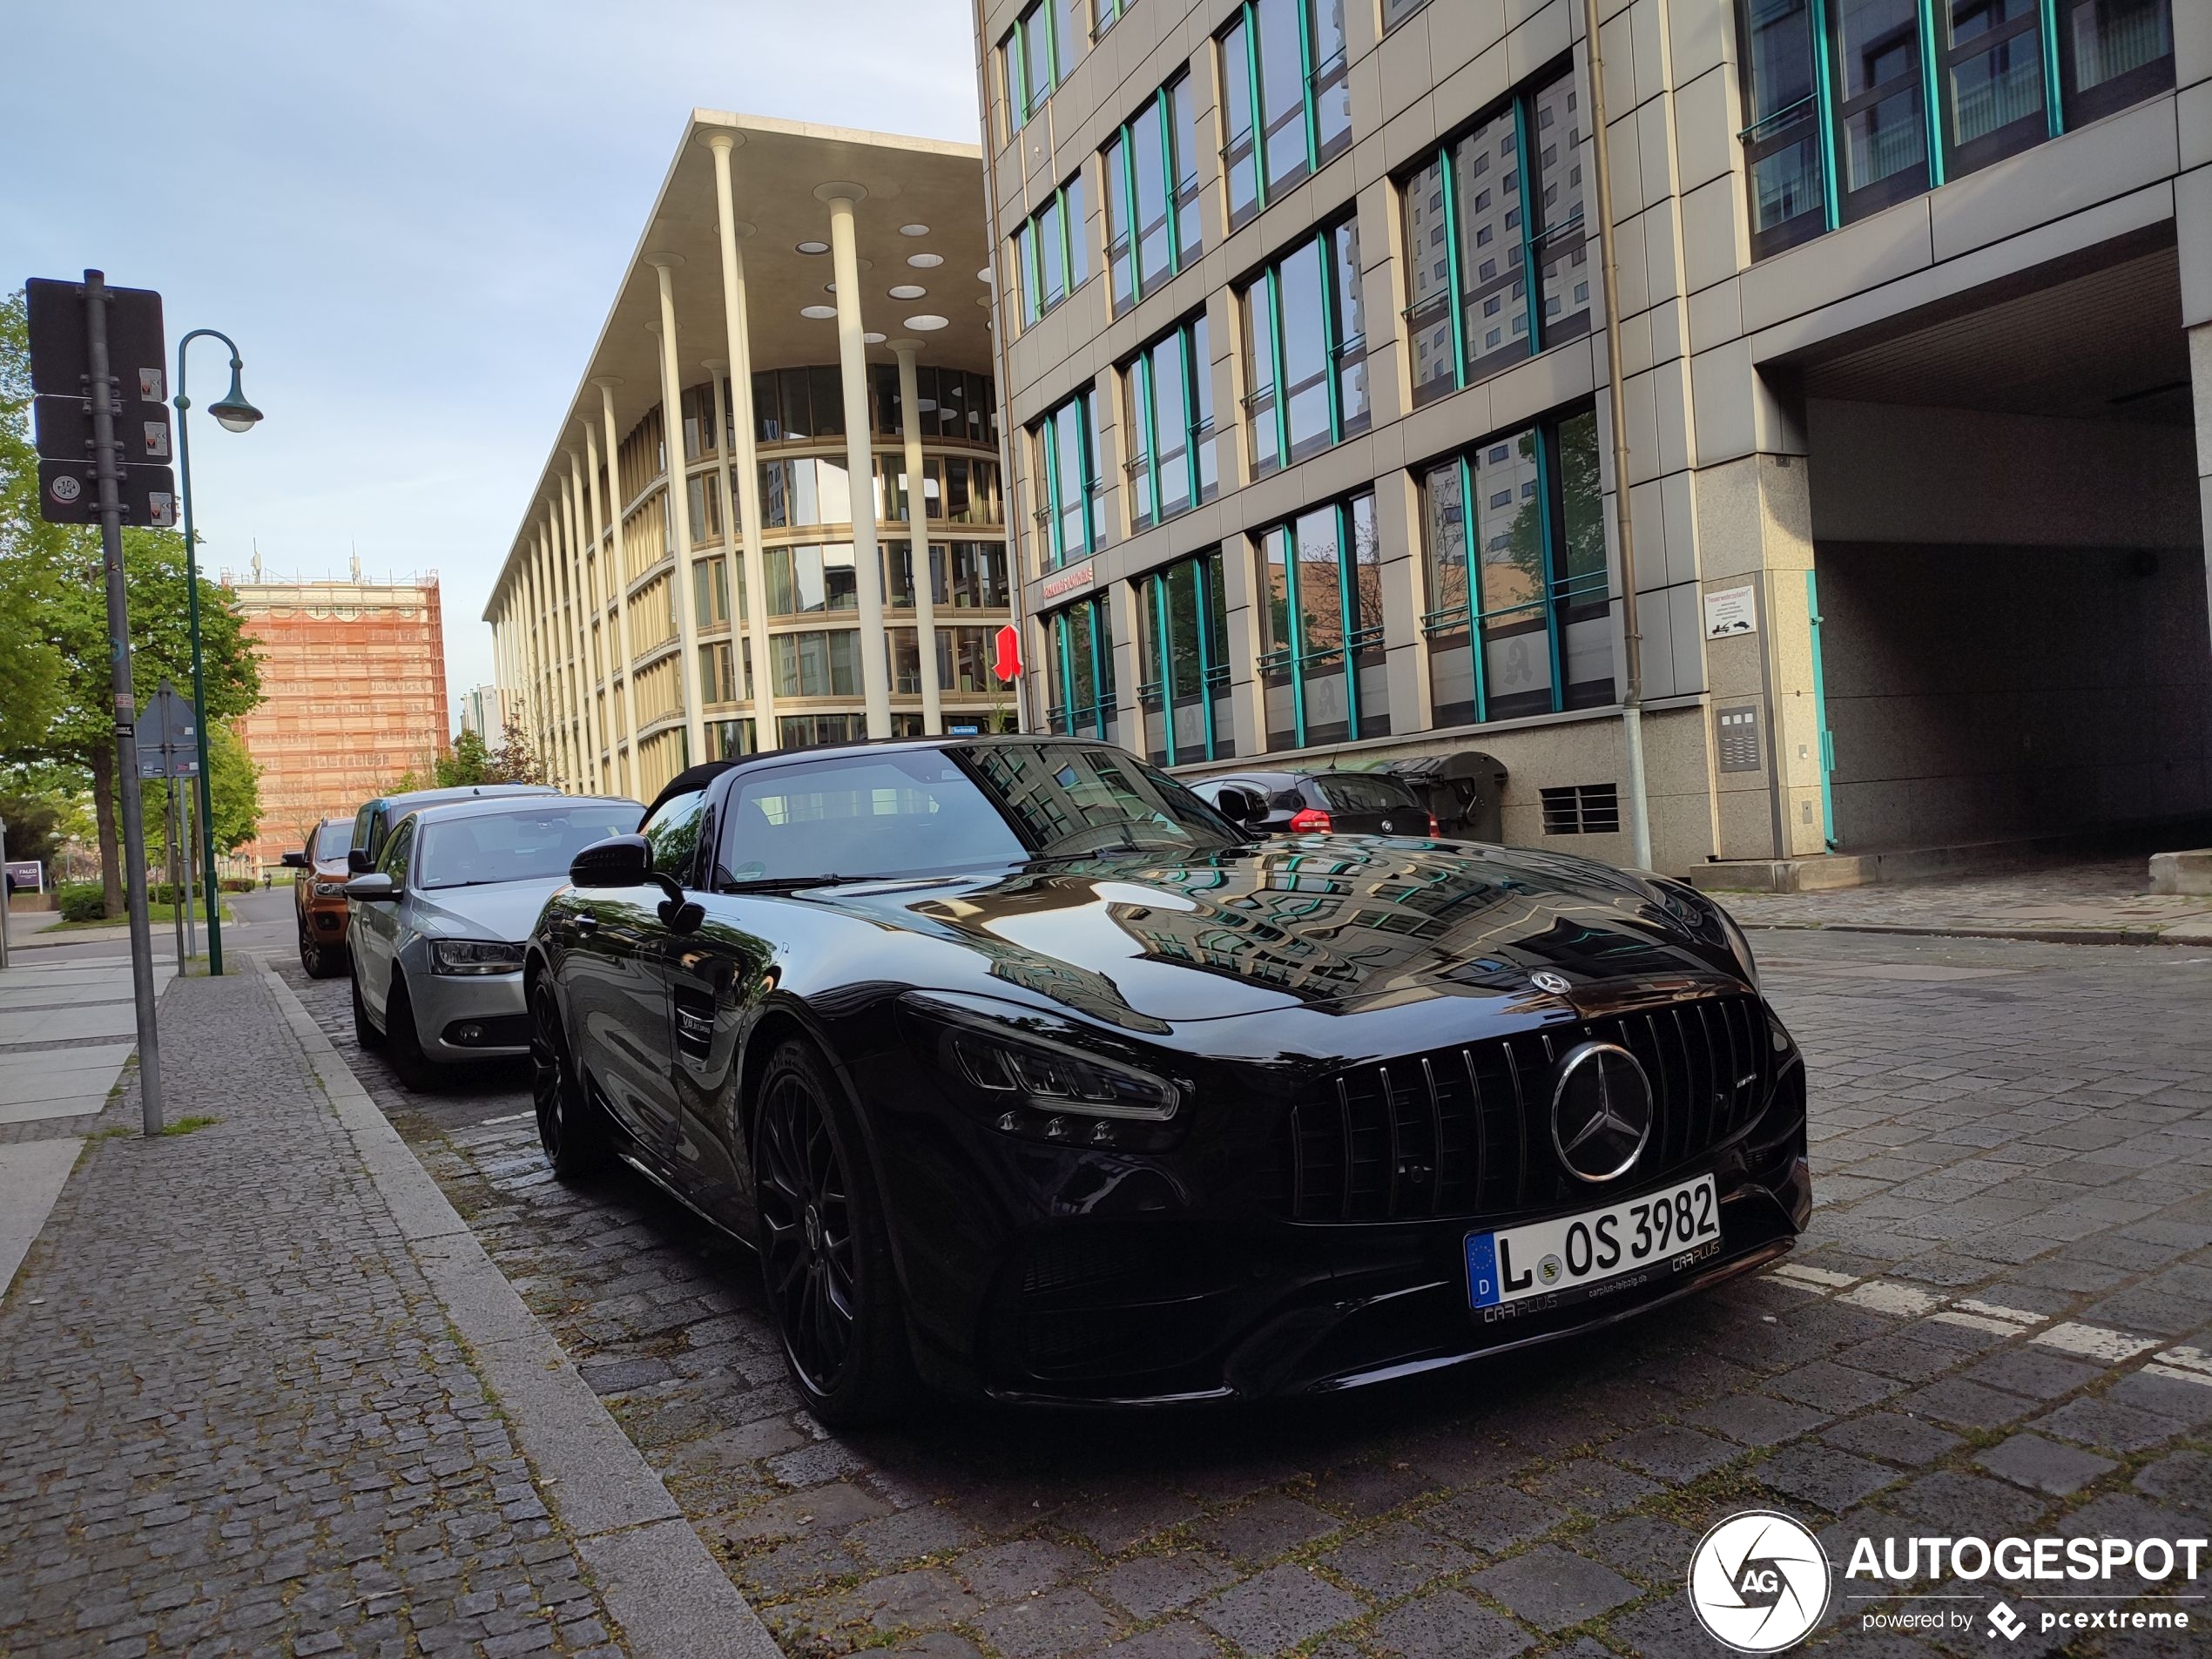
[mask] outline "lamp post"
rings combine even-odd
[[[202,328],[187,333],[179,342],[176,396],[172,401],[179,414],[178,432],[180,482],[187,560],[188,617],[192,653],[192,695],[199,759],[198,791],[211,975],[221,975],[223,968],[219,922],[220,899],[212,841],[211,767],[197,577],[197,565],[188,433],[191,402],[185,391],[186,349],[193,340],[206,335],[219,340],[230,351],[231,383],[228,391],[208,409],[227,431],[247,432],[263,418],[260,411],[244,399],[240,381],[242,361],[235,344],[220,331]]]

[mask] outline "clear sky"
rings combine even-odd
[[[246,394],[267,418],[245,436],[193,416],[195,508],[206,567],[244,573],[256,543],[270,576],[342,576],[357,548],[365,575],[435,570],[442,579],[449,691],[491,678],[490,633],[479,618],[491,582],[692,106],[974,142],[978,136],[968,0],[71,0],[0,9],[0,284],[104,268],[111,283],[161,291],[171,344],[197,326],[226,330],[242,349]],[[226,386],[219,342],[194,343],[187,390],[201,409]]]

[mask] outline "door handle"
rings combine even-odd
[[[587,914],[576,916],[572,924],[577,933],[585,934],[596,933],[599,925],[598,919],[595,916]]]

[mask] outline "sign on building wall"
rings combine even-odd
[[[1748,584],[1706,592],[1703,598],[1706,638],[1710,639],[1758,631],[1755,585]]]

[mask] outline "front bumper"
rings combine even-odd
[[[408,971],[408,988],[423,1051],[428,1058],[448,1063],[527,1055],[529,1049],[523,973],[485,975],[434,974],[420,965]]]
[[[1154,1404],[1329,1392],[1464,1364],[1615,1323],[1745,1272],[1788,1251],[1811,1214],[1802,1063],[1778,1075],[1763,1111],[1698,1164],[1716,1177],[1723,1233],[1716,1251],[1602,1296],[1560,1307],[1524,1301],[1504,1310],[1470,1310],[1464,1269],[1467,1234],[1536,1218],[1529,1214],[1322,1224],[1290,1221],[1255,1201],[1232,1172],[1250,1150],[1193,1139],[1172,1153],[1142,1158],[1011,1140],[919,1105],[914,1067],[873,1084],[856,1076],[865,1098],[902,1100],[903,1109],[873,1116],[921,1366],[932,1381],[959,1392],[1033,1402]],[[1548,1213],[1572,1213],[1675,1182],[1690,1171],[1640,1174]]]

